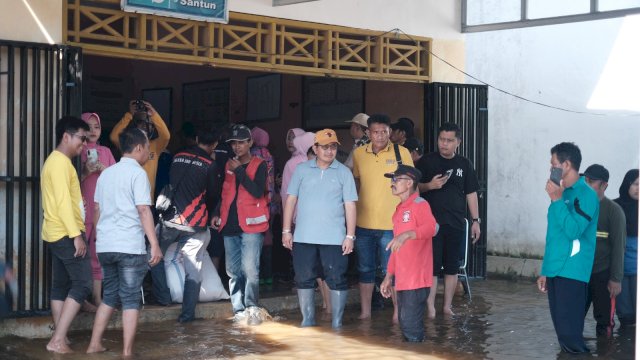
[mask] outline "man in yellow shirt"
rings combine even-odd
[[[151,198],[153,204],[155,197],[155,182],[160,154],[166,149],[170,139],[170,132],[163,120],[151,104],[145,101],[137,100],[132,100],[129,105],[130,107],[129,112],[125,113],[120,121],[114,127],[110,134],[110,139],[119,149],[120,147],[118,136],[126,128],[132,124],[145,131],[149,137],[150,147],[149,159],[143,167],[148,176],[151,187]],[[143,106],[146,111],[142,110]]]
[[[80,309],[83,303],[92,290],[92,277],[91,266],[84,235],[84,205],[77,173],[70,159],[80,154],[88,138],[89,126],[79,118],[68,116],[60,119],[56,125],[56,133],[57,147],[46,159],[41,172],[41,187],[44,218],[42,232],[42,237],[52,255],[52,269],[51,306],[55,329],[53,336],[46,346],[47,350],[59,353],[73,352],[67,343],[66,336],[71,323]]]
[[[361,303],[361,310],[360,319],[371,318],[371,303],[377,266],[381,268],[384,276],[390,253],[385,249],[393,237],[393,229],[392,216],[400,200],[389,191],[392,182],[383,175],[394,172],[397,168],[399,161],[405,165],[413,166],[410,153],[406,148],[393,144],[390,140],[390,120],[388,116],[380,114],[376,114],[369,117],[367,121],[371,140],[369,144],[356,148],[353,153],[354,166],[353,173],[359,192],[359,199],[357,203],[357,221],[355,247],[357,253]],[[397,308],[395,302],[395,296],[391,296],[394,302],[394,310],[393,321],[397,322]]]

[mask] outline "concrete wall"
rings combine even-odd
[[[550,148],[561,141],[574,141],[582,150],[583,161],[582,170],[592,163],[600,163],[609,169],[611,176],[607,196],[615,199],[618,195],[618,188],[626,171],[638,166],[639,154],[640,116],[622,116],[620,112],[586,108],[610,57],[624,20],[616,19],[468,34],[466,38],[466,64],[468,72],[493,85],[535,101],[583,112],[603,113],[605,116],[569,113],[531,104],[491,89],[489,93],[489,155],[487,240],[489,252],[529,256],[543,255],[546,226],[546,210],[550,201],[544,189],[549,172]],[[618,90],[628,86],[628,81],[638,76],[637,66],[620,69],[629,79],[618,83]],[[635,99],[640,98],[638,86],[629,86],[626,91],[636,92]],[[627,44],[627,51],[637,45]]]
[[[62,43],[62,0],[0,0],[0,39],[44,43]],[[32,12],[28,9],[31,8]]]

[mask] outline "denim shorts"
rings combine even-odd
[[[68,297],[73,299],[78,303],[82,304],[91,292],[93,285],[90,255],[88,249],[84,257],[74,257],[76,251],[74,243],[74,239],[65,236],[59,240],[52,242],[46,242],[47,246],[52,256],[52,273],[51,300],[64,301]]]
[[[379,230],[356,227],[356,235],[355,248],[358,261],[359,283],[375,283],[376,270],[379,266],[383,275],[386,274],[387,265],[391,252],[386,250],[386,246],[390,243],[393,238],[393,230]]]
[[[98,257],[103,269],[103,302],[110,307],[115,308],[122,303],[122,310],[139,310],[141,307],[141,286],[144,278],[148,270],[148,262],[146,254],[131,254],[111,252],[98,253]]]

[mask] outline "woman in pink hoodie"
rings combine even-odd
[[[292,141],[292,144],[294,149],[292,156],[285,165],[283,172],[281,190],[280,188],[281,201],[283,205],[286,201],[287,197],[287,189],[294,171],[298,164],[308,160],[307,153],[310,147],[313,146],[315,134],[310,132],[307,132],[295,137]],[[295,214],[294,216],[294,222],[295,220]]]
[[[293,139],[296,137],[301,135],[305,133],[304,129],[298,128],[293,128],[288,130],[286,137],[286,142],[287,148],[289,152],[294,153],[295,149],[293,145]]]

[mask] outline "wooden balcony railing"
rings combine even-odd
[[[431,78],[431,39],[423,37],[410,37],[393,32],[382,32],[252,15],[232,12],[228,24],[211,23],[120,11],[119,0],[64,0],[64,38],[67,44],[82,47],[85,54],[130,58],[251,70],[350,78],[428,82]]]

